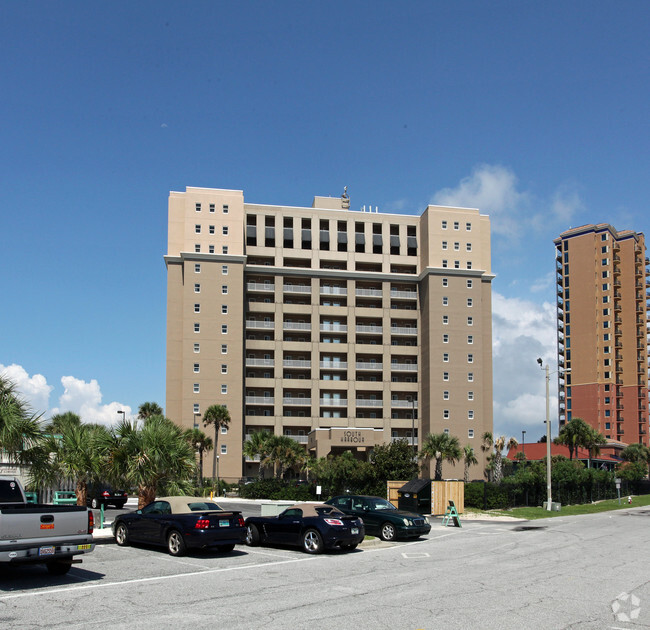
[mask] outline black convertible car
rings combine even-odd
[[[155,545],[166,546],[172,556],[182,556],[188,548],[202,548],[213,547],[222,552],[231,552],[236,544],[244,542],[246,531],[244,520],[240,511],[224,511],[215,503],[208,499],[186,496],[161,497],[139,510],[117,516],[113,523],[112,528],[117,544],[123,546],[132,542]]]
[[[246,544],[250,546],[258,545],[262,543],[291,545],[300,546],[305,552],[313,554],[319,553],[326,549],[340,549],[353,550],[363,540],[365,534],[363,521],[356,517],[346,515],[333,506],[317,503],[297,504],[272,517],[250,517],[246,519]]]

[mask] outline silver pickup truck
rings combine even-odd
[[[8,476],[0,476],[0,563],[44,563],[51,574],[60,575],[67,573],[73,563],[81,562],[81,559],[73,559],[73,556],[93,552],[93,513],[87,507],[79,506],[32,504],[27,502],[22,486],[17,478]]]

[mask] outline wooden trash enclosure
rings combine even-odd
[[[445,515],[448,505],[449,499],[454,502],[458,514],[464,514],[464,482],[456,480],[431,481],[431,507],[433,516],[441,516]],[[396,507],[398,507],[398,490],[408,482],[405,481],[387,481],[387,499]]]

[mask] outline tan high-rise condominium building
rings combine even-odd
[[[573,418],[580,417],[608,438],[627,443],[648,443],[648,375],[647,306],[649,281],[646,267],[649,263],[643,234],[628,230],[619,232],[606,223],[567,230],[555,239],[557,280],[559,385],[559,414],[560,426]]]
[[[243,191],[191,188],[171,193],[169,198],[167,364],[166,413],[183,427],[199,426],[204,409],[213,404],[226,405],[232,420],[229,429],[219,435],[219,475],[231,481],[258,474],[258,463],[244,459],[241,447],[247,435],[262,430],[290,436],[318,457],[350,450],[365,459],[375,445],[404,437],[417,449],[419,436],[446,431],[475,448],[479,463],[472,475],[482,477],[484,462],[480,447],[483,432],[492,430],[491,261],[489,218],[472,209],[430,206],[419,216],[349,210],[349,198],[315,197],[312,207],[291,207],[245,203]],[[462,476],[462,463],[456,471],[448,468],[445,475]]]

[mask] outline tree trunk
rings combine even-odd
[[[75,493],[77,501],[77,506],[86,506],[87,498],[87,485],[85,480],[79,479],[76,483]]]
[[[464,475],[464,479],[465,483],[469,483],[469,465],[465,464]]]
[[[442,457],[436,459],[435,472],[434,480],[438,481],[442,480]]]
[[[156,494],[156,489],[154,486],[146,485],[139,485],[138,490],[138,509],[142,509],[142,508],[155,500]]]

